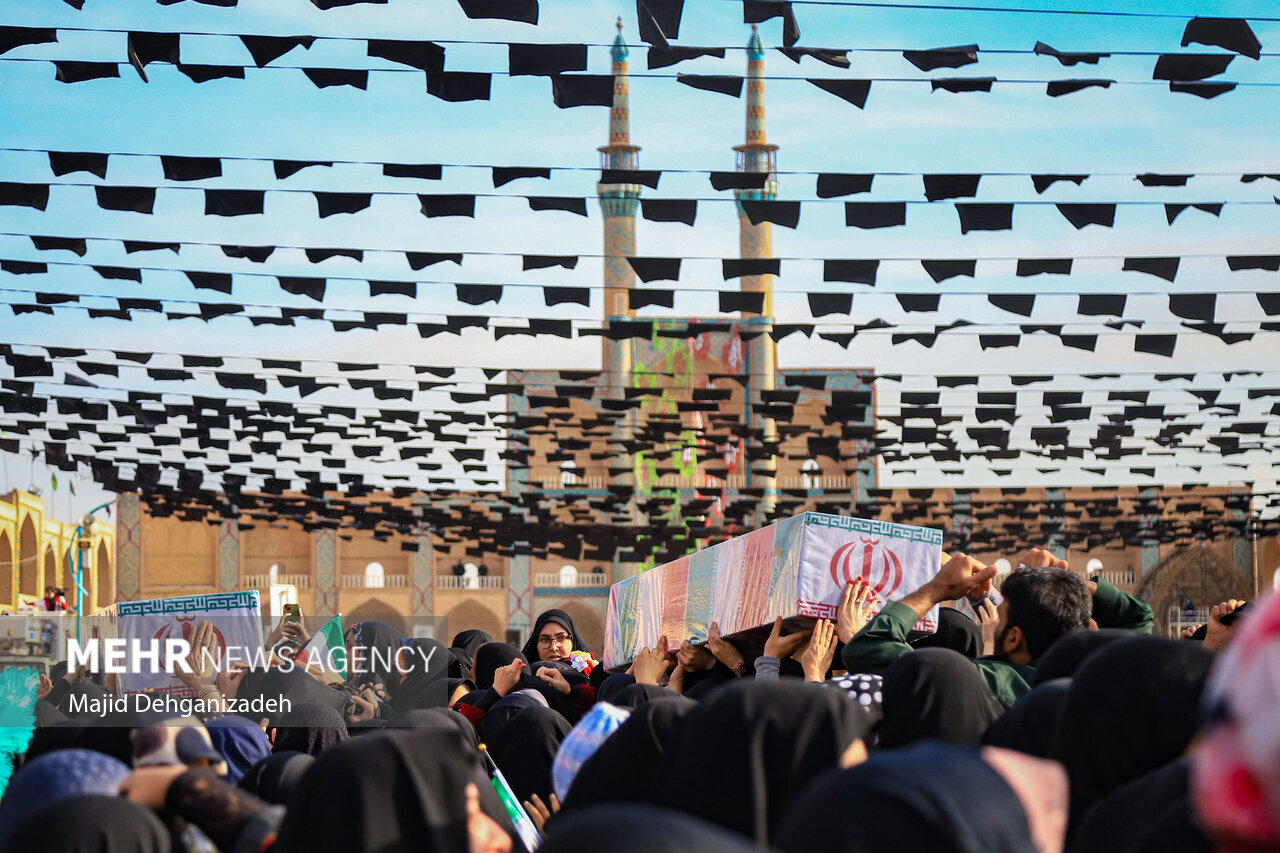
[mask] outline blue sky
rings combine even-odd
[[[1178,45],[1189,16],[1275,16],[1271,3],[1004,3],[1007,7],[1153,13],[1152,18],[796,5],[804,46],[852,49],[849,71],[780,55],[781,22],[761,24],[770,78],[767,85],[769,139],[780,145],[781,198],[806,201],[798,230],[775,228],[775,253],[782,258],[981,258],[978,276],[934,284],[913,260],[883,263],[877,288],[855,287],[855,320],[934,325],[962,318],[999,330],[1072,320],[1078,292],[1131,292],[1127,316],[1148,321],[1148,332],[1177,329],[1162,293],[1274,289],[1275,273],[1228,273],[1220,255],[1275,253],[1280,232],[1276,182],[1240,183],[1240,174],[1278,171],[1273,147],[1280,127],[1276,85],[1244,85],[1212,101],[1170,92],[1150,76],[1158,52],[1219,53],[1218,48]],[[614,18],[621,14],[632,49],[632,135],[646,168],[670,170],[645,197],[701,198],[697,226],[638,222],[640,254],[687,256],[681,286],[725,289],[716,259],[737,254],[737,225],[729,195],[710,190],[705,171],[733,169],[732,146],[743,138],[743,101],[678,84],[673,73],[742,74],[747,33],[737,1],[687,0],[678,45],[729,46],[729,54],[647,73],[630,2],[544,0],[539,26],[466,19],[452,0],[319,10],[304,0],[242,0],[236,9],[91,0],[78,12],[59,0],[0,1],[0,24],[104,30],[321,36],[311,50],[295,49],[272,66],[371,67],[368,89],[316,88],[295,68],[247,69],[245,79],[193,83],[169,65],[151,65],[147,85],[126,65],[118,78],[67,85],[55,82],[53,64],[20,58],[123,61],[124,32],[60,32],[59,43],[18,48],[0,58],[0,148],[356,161],[275,181],[269,161],[225,161],[223,177],[185,186],[315,190],[592,196],[609,113],[605,107],[555,108],[546,78],[508,78],[505,45],[451,42],[588,42],[590,73],[607,73]],[[401,257],[387,253],[310,264],[299,250],[279,251],[264,265],[225,258],[214,244],[126,256],[118,242],[91,243],[87,257],[34,250],[26,237],[0,236],[0,256],[32,260],[436,282],[418,297],[370,297],[361,282],[330,281],[325,307],[441,314],[485,311],[456,303],[451,281],[599,285],[600,259],[585,256],[576,269],[520,272],[520,253],[599,255],[600,213],[530,212],[523,198],[479,198],[476,219],[424,219],[412,195],[376,197],[369,211],[320,219],[307,193],[269,193],[264,216],[204,218],[200,191],[160,190],[154,216],[102,211],[84,186],[54,189],[47,212],[0,206],[0,232],[187,242],[482,253],[412,274]],[[413,329],[332,333],[325,324],[253,328],[243,319],[174,322],[143,313],[129,324],[67,309],[51,318],[0,311],[3,342],[317,360],[316,373],[337,375],[330,359],[380,363],[379,376],[407,380],[411,365],[459,365],[461,379],[483,382],[480,367],[597,368],[599,340],[493,336],[477,331],[422,340]],[[1007,372],[1064,374],[1053,387],[1087,391],[1086,401],[1104,401],[1108,390],[1154,389],[1171,412],[1195,411],[1192,398],[1152,379],[1152,372],[1263,370],[1270,374],[1234,379],[1221,399],[1242,402],[1241,421],[1270,409],[1268,400],[1247,401],[1247,387],[1276,387],[1280,353],[1270,335],[1230,347],[1204,335],[1185,335],[1173,360],[1132,353],[1132,337],[1090,324],[1068,330],[1103,333],[1096,355],[1068,349],[1042,335],[1015,350],[980,351],[975,333],[950,332],[932,350],[864,334],[849,349],[794,334],[778,347],[787,367],[851,366],[904,374],[903,384],[880,383],[881,414],[896,414],[899,390],[934,390],[933,374],[982,373],[982,390],[1008,390]],[[923,201],[920,173],[984,173],[977,201],[1145,202],[1120,206],[1114,228],[1074,230],[1050,205],[1018,206],[1012,231],[961,235],[950,204],[910,204],[906,227],[868,231],[845,228],[840,200],[817,202],[812,173],[820,170],[878,174],[869,200]],[[0,276],[0,288],[312,307],[317,303],[281,292],[271,278],[239,276],[232,297],[192,290],[180,273],[145,273],[143,285],[103,280],[86,266],[52,266],[49,276]],[[1127,465],[1157,464],[1157,482],[1270,480],[1269,457],[1257,455],[1255,469],[1187,469],[1185,458],[1127,459],[1119,474],[1043,477],[1032,459],[1015,462],[1013,477],[995,477],[979,459],[959,478],[944,478],[931,463],[881,470],[884,485],[1028,485],[1040,483],[1153,482],[1127,473]],[[423,74],[365,56],[364,38],[430,39],[446,44],[448,70],[496,72],[489,102],[449,104],[425,94]],[[806,292],[832,290],[816,261],[784,263],[776,304],[779,322],[807,322]],[[1264,54],[1258,61],[1237,57],[1222,78],[1248,84],[1280,84],[1280,23],[1253,20]],[[599,318],[599,292],[591,308],[545,307],[537,287],[508,287],[495,316]],[[983,49],[978,64],[925,74],[907,63],[898,51],[971,43]],[[181,39],[184,63],[252,64],[238,38],[196,34]],[[2,150],[0,181],[100,182],[83,173],[53,179],[43,153]],[[154,157],[112,157],[107,184],[168,186]],[[1118,270],[1122,256],[1189,255],[1175,283]],[[875,79],[865,110],[857,110],[799,77]],[[1012,258],[1080,257],[1071,277],[1014,278]],[[521,180],[494,191],[488,170],[466,164],[555,166],[551,181]],[[447,163],[438,183],[384,178],[377,162]],[[1068,69],[1029,51],[1038,39],[1062,51],[1111,52],[1099,65]],[[984,294],[1033,292],[1044,292],[1030,321],[990,307]],[[928,76],[995,76],[992,93],[929,92]],[[677,293],[675,312],[646,308],[644,316],[715,314],[715,293]],[[1049,98],[1041,80],[1104,76],[1118,85]],[[939,313],[903,315],[895,291],[945,293]],[[1252,295],[1220,297],[1220,320],[1264,320]],[[1060,184],[1038,197],[1025,173],[1090,173],[1082,187]],[[1190,209],[1168,226],[1162,202],[1229,202],[1218,218]],[[1145,188],[1133,178],[1143,172],[1196,174],[1185,188]],[[1013,435],[1025,444],[1028,427],[1045,422],[1043,407],[1029,404]],[[29,476],[30,460],[10,459],[8,485],[25,486]],[[322,392],[306,402],[373,405],[368,398]],[[424,409],[448,404],[444,392],[423,392],[413,402]],[[1126,373],[1114,382],[1085,383],[1070,373]],[[145,376],[123,376],[113,388],[153,388]],[[943,393],[943,406],[965,406],[973,391]],[[496,467],[496,439],[477,437]],[[0,289],[0,302],[23,301],[23,295]],[[186,394],[210,391],[207,380],[182,389]],[[96,498],[82,476],[80,503]]]

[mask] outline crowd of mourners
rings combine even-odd
[[[126,711],[77,716],[72,698],[108,694],[91,673],[64,667],[40,682],[36,729],[0,802],[0,851],[296,853],[543,851],[778,851],[782,853],[1090,851],[1280,851],[1280,597],[1218,605],[1201,632],[1179,639],[1155,637],[1151,608],[1103,580],[1086,578],[1046,551],[1034,548],[1000,584],[1001,604],[992,604],[993,570],[962,554],[952,556],[930,582],[897,601],[881,603],[863,581],[848,585],[834,620],[791,631],[779,620],[761,649],[711,629],[705,643],[662,637],[623,672],[607,673],[567,612],[540,613],[522,649],[472,629],[456,635],[448,649],[433,639],[408,639],[384,623],[360,622],[346,630],[347,657],[375,662],[341,682],[295,666],[184,674],[192,693],[212,702],[255,696],[288,698],[288,710],[262,720],[221,714],[173,720]],[[301,624],[281,623],[266,642],[277,652],[308,642]],[[940,604],[936,633],[917,633],[914,626]]]

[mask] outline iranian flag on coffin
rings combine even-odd
[[[845,586],[860,576],[870,582],[881,603],[900,599],[920,587],[936,574],[941,564],[942,530],[816,513],[805,513],[803,547],[797,581],[797,614],[833,620]],[[931,633],[937,630],[938,610],[936,605],[914,626],[915,630]]]
[[[833,619],[845,585],[859,576],[870,581],[881,602],[900,599],[929,580],[940,568],[942,530],[815,513],[804,513],[739,536],[616,583],[611,589],[604,644],[604,664],[612,670],[627,665],[643,647],[652,647],[661,635],[668,637],[668,650],[677,649],[682,639],[705,642],[711,621],[717,621],[722,634],[731,635],[766,628],[777,616]],[[916,629],[930,633],[937,628],[936,607],[917,623]]]
[[[155,639],[162,648],[165,639],[180,638],[190,640],[196,625],[203,620],[211,623],[218,648],[218,658],[224,666],[242,664],[261,665],[264,655],[259,592],[253,590],[203,595],[119,602],[111,606],[116,609],[115,628],[117,637],[147,646]],[[163,670],[163,663],[153,673],[149,661],[135,667],[130,661],[129,672],[117,676],[120,694],[128,694],[150,689],[180,696],[192,695],[190,689]]]

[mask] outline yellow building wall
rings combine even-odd
[[[0,610],[11,610],[23,603],[42,596],[46,585],[64,588],[69,606],[76,607],[77,596],[73,581],[76,562],[81,560],[83,593],[79,608],[85,613],[114,601],[114,582],[115,527],[99,519],[95,521],[88,538],[90,547],[80,559],[77,547],[77,522],[59,520],[49,515],[44,501],[36,495],[20,490],[14,490],[0,497]]]

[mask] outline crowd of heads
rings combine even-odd
[[[709,643],[660,638],[622,671],[608,673],[565,611],[540,613],[521,648],[469,629],[443,643],[406,637],[382,622],[358,622],[345,633],[347,659],[370,661],[345,675],[279,667],[192,675],[187,687],[207,699],[279,696],[288,708],[256,720],[225,713],[173,720],[131,711],[73,714],[71,696],[108,691],[79,669],[58,669],[40,683],[35,726],[15,753],[17,767],[0,802],[0,850],[131,853],[135,851],[451,851],[687,851],[1055,853],[1059,851],[1280,851],[1280,596],[1258,602],[1234,622],[1226,616],[1243,602],[1222,604],[1198,639],[1151,636],[1150,609],[1137,599],[1072,572],[1062,561],[1036,552],[1001,583],[996,607],[988,569],[959,554],[925,587],[883,607],[864,586],[851,585],[834,621],[788,633],[779,620],[764,647],[714,632]],[[978,618],[944,605],[933,633],[914,632],[915,616],[958,591]],[[278,628],[267,641],[284,658],[307,643],[304,630]]]

